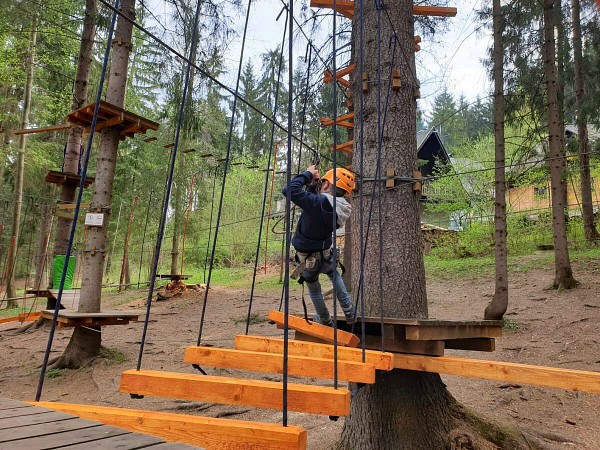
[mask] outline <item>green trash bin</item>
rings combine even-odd
[[[66,257],[66,255],[58,255],[54,257],[53,268],[52,289],[59,289],[63,268]],[[72,255],[69,259],[65,281],[64,285],[64,289],[67,290],[72,289],[75,270],[76,264],[76,257]]]

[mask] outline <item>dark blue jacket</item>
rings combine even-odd
[[[311,172],[307,171],[299,174],[292,179],[290,184],[291,192],[291,201],[302,209],[295,233],[292,239],[292,244],[297,251],[308,253],[329,249],[332,244],[333,222],[333,208],[326,196],[317,193],[314,187],[310,187],[313,177]],[[283,195],[287,195],[287,187],[282,190]]]

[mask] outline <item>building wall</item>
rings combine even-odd
[[[528,211],[543,209],[547,209],[551,207],[551,193],[550,182],[543,184],[518,187],[509,189],[507,197],[507,208],[509,212]],[[578,180],[569,179],[567,193],[568,197],[568,209],[578,209],[580,206],[580,184]],[[592,196],[594,205],[600,203],[600,180],[592,178]]]

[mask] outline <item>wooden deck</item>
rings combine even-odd
[[[60,185],[66,184],[71,185],[79,186],[81,177],[79,175],[70,173],[65,173],[51,170],[45,177],[45,182]],[[95,178],[91,176],[86,176],[84,187],[86,188],[94,182]]]
[[[56,448],[64,448],[72,450],[117,448],[124,449],[150,448],[152,450],[189,450],[200,448],[189,445],[177,443],[167,443],[161,438],[131,432],[127,430],[80,418],[71,414],[31,405],[18,401],[0,398],[0,449],[21,449],[36,450]]]
[[[131,321],[137,322],[139,316],[144,313],[137,311],[127,311],[107,310],[96,313],[81,313],[73,310],[65,309],[60,309],[58,315],[58,328],[69,327],[120,325],[127,325]],[[43,310],[40,315],[46,319],[52,320],[54,312],[54,310]]]

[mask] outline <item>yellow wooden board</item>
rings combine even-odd
[[[300,317],[289,315],[288,322],[289,329],[300,331],[306,334],[323,340],[330,343],[333,343],[335,334],[333,328],[328,326],[312,322],[308,322],[304,319]],[[339,346],[357,347],[360,342],[358,336],[338,329],[337,332],[337,342]],[[272,321],[281,326],[284,326],[284,313],[277,311],[270,311],[268,318]]]
[[[283,374],[283,358],[281,354],[210,347],[188,347],[185,352],[184,363],[238,369]],[[334,363],[332,359],[290,355],[288,359],[288,373],[291,375],[324,379],[334,379]],[[371,384],[375,382],[375,369],[373,365],[368,363],[346,361],[338,359],[337,368],[337,376],[340,380]]]
[[[227,404],[244,405],[262,408],[281,410],[283,406],[283,384],[279,382],[178,373],[147,370],[138,371],[130,370],[122,374],[120,391],[126,393]],[[350,413],[350,392],[346,389],[336,389],[329,387],[288,383],[288,409],[292,411],[335,416],[344,416]]]
[[[238,335],[235,339],[235,349],[282,354],[284,347],[284,343],[283,339],[249,335]],[[308,356],[322,358],[333,359],[334,355],[334,347],[329,344],[315,343],[290,339],[288,342],[289,355]],[[365,350],[365,362],[373,365],[376,369],[388,371],[393,369],[393,360],[394,356],[392,353],[369,350]],[[338,359],[348,361],[362,362],[362,349],[345,347],[338,347]]]
[[[188,415],[100,406],[47,402],[29,402],[33,405],[76,415],[80,417],[93,420],[132,431],[157,436],[169,441],[181,442],[206,448],[208,450],[221,450],[225,449],[248,450],[262,449],[269,450],[306,450],[306,432],[303,428],[291,425],[286,427],[275,424],[216,418],[210,418]]]
[[[584,371],[497,361],[489,361],[446,356],[434,357],[418,355],[394,354],[394,364],[395,368],[487,379],[563,389],[577,391],[582,391],[600,394],[600,372]]]

